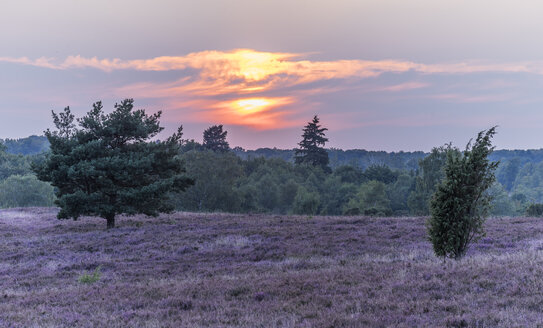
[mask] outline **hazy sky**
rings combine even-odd
[[[543,1],[383,0],[285,1],[279,0],[109,1],[48,1],[2,0],[0,8],[0,138],[13,138],[39,134],[52,125],[50,113],[68,106],[79,116],[89,110],[93,101],[102,100],[107,110],[123,98],[134,98],[137,106],[152,112],[162,110],[166,134],[182,123],[186,137],[201,140],[202,131],[211,124],[225,124],[231,146],[293,148],[299,140],[302,126],[317,113],[328,129],[329,147],[381,150],[426,150],[450,141],[461,147],[480,130],[498,125],[497,148],[543,148],[543,44],[540,37],[543,26]]]

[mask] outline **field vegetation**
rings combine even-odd
[[[541,292],[543,288],[543,220],[536,218],[489,218],[485,224],[486,236],[471,246],[464,259],[443,261],[434,255],[426,233],[425,218],[419,217],[365,217],[205,214],[177,213],[151,218],[142,216],[119,217],[117,229],[105,230],[102,218],[88,217],[75,221],[58,221],[53,207],[0,210],[0,327],[356,327],[535,327],[543,325]]]

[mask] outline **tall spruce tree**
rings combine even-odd
[[[484,234],[483,224],[490,207],[491,195],[486,191],[495,181],[494,172],[499,162],[490,162],[488,158],[494,148],[491,144],[491,140],[495,133],[495,127],[479,133],[474,143],[468,143],[464,152],[456,151],[448,151],[445,169],[445,177],[432,198],[430,206],[431,216],[428,222],[428,230],[429,238],[432,243],[434,251],[437,256],[457,259],[463,256],[466,252],[470,243]]]
[[[93,109],[76,121],[68,106],[60,113],[52,113],[56,131],[45,130],[45,134],[50,143],[50,152],[43,163],[34,166],[34,170],[40,180],[50,182],[55,188],[57,198],[56,203],[60,208],[58,219],[78,218],[83,215],[97,215],[107,220],[107,228],[114,228],[116,214],[142,214],[155,216],[162,212],[169,212],[173,210],[173,204],[168,199],[169,192],[181,192],[194,183],[184,175],[184,166],[178,155],[182,133],[182,127],[173,135],[164,141],[150,141],[163,129],[159,124],[160,112],[148,116],[144,110],[133,110],[133,99],[127,99],[115,105],[115,110],[109,114],[104,113],[101,102],[93,103]]]
[[[229,145],[227,141],[226,142],[227,131],[223,131],[223,125],[214,125],[206,129],[203,133],[203,148],[211,150],[215,152],[225,152],[229,150]]]
[[[313,166],[320,167],[329,173],[330,169],[328,166],[329,162],[328,152],[324,148],[325,143],[329,140],[325,136],[324,132],[329,129],[319,126],[319,119],[317,115],[315,115],[312,121],[305,126],[303,130],[302,141],[298,144],[299,148],[295,150],[295,164],[308,164]]]

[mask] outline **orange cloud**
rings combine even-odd
[[[543,62],[492,63],[472,61],[466,61],[454,63],[425,64],[399,60],[347,60],[323,61],[295,60],[305,55],[297,53],[260,52],[250,49],[238,49],[230,51],[205,51],[188,54],[184,56],[162,56],[149,59],[123,60],[118,58],[110,59],[87,58],[79,55],[69,56],[62,61],[51,58],[42,57],[33,60],[26,57],[0,57],[0,62],[8,62],[62,70],[66,69],[93,68],[109,72],[116,70],[160,71],[181,70],[192,68],[202,70],[204,76],[230,78],[242,78],[247,81],[261,81],[273,75],[283,74],[294,75],[304,75],[304,80],[310,80],[328,78],[342,78],[354,76],[374,76],[384,72],[404,72],[410,70],[431,74],[442,73],[457,74],[483,72],[523,72],[539,74],[543,74]]]
[[[286,120],[285,117],[290,112],[281,108],[294,102],[294,98],[284,97],[275,98],[263,97],[258,98],[243,98],[232,100],[219,102],[211,106],[209,110],[205,111],[201,117],[205,120],[217,120],[226,124],[249,126],[256,129],[263,130],[282,128],[298,124],[295,122]]]
[[[357,80],[378,76],[384,73],[398,73],[413,71],[423,74],[463,74],[485,72],[526,72],[543,74],[543,63],[535,62],[495,64],[466,62],[430,65],[398,60],[382,60],[376,61],[354,60],[316,61],[301,58],[305,55],[294,53],[264,52],[247,49],[238,49],[231,51],[205,51],[193,53],[183,56],[165,56],[148,59],[131,60],[87,58],[80,56],[71,56],[62,61],[49,58],[40,58],[33,60],[24,57],[18,58],[0,57],[0,61],[62,70],[88,68],[111,72],[118,70],[155,71],[179,71],[181,77],[174,81],[166,82],[140,82],[118,88],[115,93],[124,97],[161,98],[163,102],[172,104],[172,110],[189,110],[194,119],[244,125],[259,129],[268,129],[288,126],[293,123],[293,112],[284,108],[296,104],[298,109],[304,99],[316,93],[333,92],[346,87],[337,85],[333,88],[310,86],[311,83],[329,80]],[[394,92],[427,87],[426,83],[408,82],[403,84],[373,89],[373,91],[385,91]]]
[[[435,64],[424,64],[399,60],[347,60],[325,61],[296,60],[305,55],[297,53],[262,52],[249,49],[237,49],[230,51],[205,51],[193,53],[183,56],[164,56],[147,59],[125,60],[116,58],[112,59],[99,59],[95,57],[69,56],[62,61],[51,58],[42,57],[34,60],[24,57],[0,57],[0,62],[7,62],[63,70],[69,69],[92,68],[109,72],[117,70],[161,71],[182,70],[192,68],[200,71],[200,76],[203,80],[238,81],[243,84],[274,82],[306,83],[326,79],[376,76],[386,72],[405,72],[411,70],[428,74],[461,74],[483,72],[510,72],[543,74],[543,62],[491,63],[468,61],[455,63]],[[248,91],[260,90],[256,86],[249,86]]]

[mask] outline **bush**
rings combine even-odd
[[[92,274],[86,272],[81,275],[78,280],[80,283],[87,284],[91,284],[99,281],[101,277],[101,269],[99,265],[94,271]]]
[[[498,164],[497,162],[489,162],[488,155],[494,150],[491,146],[491,139],[495,133],[495,127],[488,130],[480,132],[474,144],[468,143],[464,152],[448,152],[445,170],[445,179],[439,186],[431,201],[431,216],[428,222],[428,230],[429,238],[432,243],[435,254],[438,256],[458,259],[466,253],[469,243],[483,236],[483,226],[485,215],[489,212],[491,197],[487,190],[495,181],[494,172]]]
[[[529,216],[536,217],[542,217],[543,215],[543,204],[539,203],[535,203],[530,205],[529,206],[526,210],[526,214]]]
[[[380,208],[373,207],[365,209],[364,210],[364,215],[371,216],[388,216],[392,215],[392,210],[391,210],[387,208]]]
[[[348,207],[343,211],[343,215],[348,216],[355,216],[360,215],[360,208],[356,207]]]

